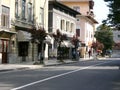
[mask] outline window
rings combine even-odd
[[[0,40],[0,53],[1,53],[3,48],[2,47],[2,40]]]
[[[76,35],[80,37],[80,29],[76,29]]]
[[[66,31],[70,30],[69,29],[69,22],[67,20],[66,25]]]
[[[75,24],[71,23],[71,28],[70,32],[73,32],[74,30],[74,25]]]
[[[61,30],[65,30],[65,20],[61,20]]]
[[[26,5],[26,0],[22,0],[22,18],[25,19],[25,15]]]
[[[44,25],[44,9],[40,7],[40,24],[43,25]]]
[[[79,20],[81,19],[77,18],[77,22],[81,21]]]
[[[63,28],[62,27],[62,23],[63,21],[61,19],[61,31]]]
[[[78,6],[73,6],[73,9],[79,12],[80,12],[80,7]]]
[[[9,28],[9,17],[10,9],[8,7],[4,6],[2,6],[2,10],[1,19],[1,26],[5,28]]]
[[[28,21],[32,21],[32,4],[30,3],[28,3]]]
[[[18,0],[15,0],[15,16],[18,17]]]

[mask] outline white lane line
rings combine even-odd
[[[59,77],[69,74],[82,70],[89,69],[87,68],[93,67],[99,65],[101,65],[107,63],[112,62],[114,61],[110,61],[108,62],[98,63],[98,64],[87,66],[88,67],[81,68],[71,71],[61,74],[50,77],[40,80],[34,82],[21,86],[11,89],[12,90],[18,90],[32,85],[46,81]]]

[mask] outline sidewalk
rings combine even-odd
[[[0,64],[0,72],[9,71],[15,70],[19,70],[32,69],[39,69],[45,66],[52,66],[64,64],[74,63],[78,61],[66,60],[63,61],[65,62],[58,62],[58,60],[45,60],[44,63],[44,65],[41,64],[37,65],[33,65],[34,62],[25,62],[18,64]]]
[[[33,65],[34,62],[25,62],[17,64],[0,64],[0,72],[8,71],[17,70],[23,70],[27,69],[25,70],[30,69],[39,69],[46,66],[54,66],[58,65],[65,64],[75,63],[81,61],[94,60],[94,57],[89,57],[91,58],[86,57],[88,58],[81,58],[77,61],[69,60],[64,60],[64,62],[59,62],[59,61],[55,59],[51,60],[45,60],[44,62],[44,66],[43,64]]]

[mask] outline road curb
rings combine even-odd
[[[54,66],[61,65],[74,63],[78,62],[80,61],[74,61],[70,62],[64,62],[52,64],[46,64],[43,66]]]
[[[27,67],[23,67],[21,68],[9,69],[4,69],[0,70],[0,72],[5,72],[10,71],[21,70],[25,70],[26,68],[26,70],[31,68]]]

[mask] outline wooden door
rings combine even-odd
[[[6,40],[2,40],[2,63],[8,63],[8,52],[7,54],[8,50],[8,41]]]

